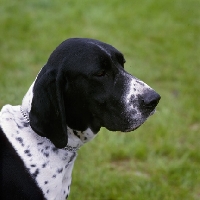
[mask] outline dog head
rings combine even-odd
[[[30,124],[34,131],[40,135],[48,138],[53,142],[56,147],[61,148],[66,146],[68,140],[67,133],[67,126],[75,130],[85,131],[89,127],[93,132],[97,133],[101,127],[105,127],[109,130],[114,131],[121,131],[125,132],[134,130],[140,126],[155,110],[155,108],[161,98],[156,92],[145,83],[126,72],[124,68],[125,59],[119,51],[110,45],[93,39],[73,38],[75,39],[69,39],[60,44],[54,51],[49,58],[46,64],[39,73],[33,86],[33,96],[29,115],[30,119]]]

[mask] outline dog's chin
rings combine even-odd
[[[136,124],[133,123],[128,126],[128,127],[123,129],[123,130],[120,131],[125,132],[129,132],[134,131],[140,127],[148,118],[156,112],[154,108],[154,110],[148,114],[148,116],[140,120],[140,122]]]
[[[134,115],[129,115],[129,119],[128,117],[126,121],[121,120],[123,121],[120,121],[124,123],[117,122],[119,123],[116,122],[111,124],[107,124],[100,127],[104,127],[110,131],[117,131],[126,132],[124,133],[134,131],[140,127],[149,117],[155,113],[155,110],[154,110],[150,112],[145,112],[140,115],[140,118],[136,118],[136,116]]]
[[[149,117],[155,113],[156,111],[156,109],[154,109],[149,115]]]
[[[104,127],[110,131],[114,131],[114,132],[118,131],[126,133],[129,132],[133,131],[139,128],[144,122],[141,123],[137,125],[131,124],[127,126],[123,126],[123,125],[119,128],[120,127],[116,128],[118,127],[112,128],[114,127],[110,128],[112,127]]]
[[[121,132],[125,132],[125,133],[134,131],[139,128],[142,124],[139,125],[132,128],[129,128]]]
[[[133,125],[133,124],[128,127],[125,129],[124,129],[120,131],[125,133],[134,131],[140,127],[146,120],[145,120],[139,124],[135,125]]]

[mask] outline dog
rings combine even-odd
[[[118,131],[127,132],[135,130],[145,122],[147,118],[153,114],[160,99],[160,95],[142,81],[126,72],[124,68],[125,59],[122,53],[112,46],[97,40],[84,38],[72,38],[64,41],[54,50],[24,97],[21,105],[15,106],[5,105],[0,112],[0,191],[1,199],[6,200],[41,200],[45,199],[52,200],[63,200],[68,197],[70,190],[72,169],[76,158],[78,149],[83,145],[95,137],[101,127],[105,127],[111,131]]]

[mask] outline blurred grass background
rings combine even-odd
[[[200,200],[200,74],[200,0],[146,0],[136,1],[104,0],[100,1],[94,0],[28,0],[15,1],[0,0],[0,108],[5,104],[20,104],[23,97],[29,87],[55,47],[68,37],[86,37],[98,39],[111,44],[123,52],[127,61],[125,67],[129,72],[147,83],[161,94],[162,98],[155,115],[150,118],[143,126],[133,133],[112,133],[103,128],[94,140],[80,149],[73,173],[73,180],[69,199],[94,200],[161,200]]]

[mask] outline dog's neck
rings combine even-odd
[[[64,148],[67,150],[75,151],[81,147],[84,144],[88,142],[93,139],[96,135],[90,128],[88,128],[84,131],[80,131],[74,130],[69,127],[66,125],[67,126],[68,142],[67,146]],[[24,118],[27,122],[28,123],[30,122],[29,115],[31,108],[32,100],[33,96],[33,92],[34,82],[33,82],[25,96],[24,96],[21,107],[21,112]]]

